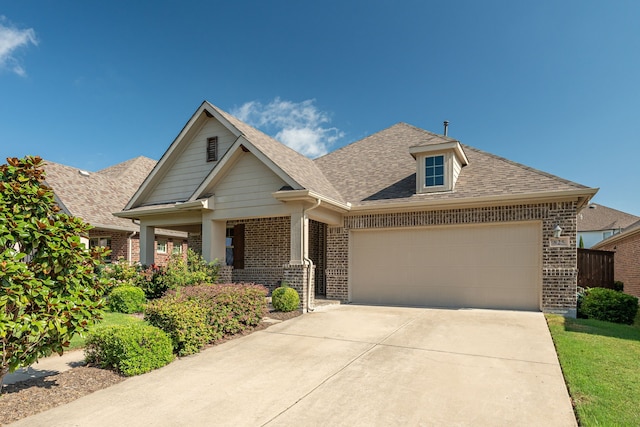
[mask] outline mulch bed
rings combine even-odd
[[[4,425],[72,401],[101,389],[106,388],[123,381],[127,378],[115,372],[90,366],[80,366],[58,374],[40,378],[36,378],[9,385],[3,385],[0,397],[0,425]],[[237,338],[268,327],[274,323],[262,322],[251,330],[225,338],[214,345]],[[295,311],[290,313],[270,312],[267,317],[277,320],[287,320],[299,316],[301,312]]]

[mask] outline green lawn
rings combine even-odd
[[[138,322],[144,321],[140,319],[128,314],[119,313],[115,313],[108,311],[104,312],[103,320],[96,326],[121,325],[128,324]],[[80,348],[84,347],[85,340],[86,336],[82,337],[79,335],[75,335],[73,339],[70,341],[70,345],[66,350],[71,350]]]
[[[580,426],[640,426],[640,313],[634,325],[631,326],[586,319],[571,319],[556,315],[547,315],[547,319],[567,385],[575,406]]]

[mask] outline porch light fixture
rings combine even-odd
[[[559,225],[556,225],[553,231],[554,237],[558,238],[562,236],[561,235],[563,230]]]

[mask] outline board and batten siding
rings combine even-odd
[[[218,162],[207,162],[207,138],[218,136],[218,159],[220,159],[233,144],[237,138],[230,131],[214,118],[208,118],[192,138],[181,153],[177,157],[173,164],[143,203],[148,205],[182,201],[186,201],[193,193]]]
[[[227,174],[216,184],[212,191],[215,196],[215,211],[223,215],[225,210],[249,209],[259,207],[280,205],[283,203],[273,198],[272,193],[279,190],[286,183],[251,153],[243,153]]]

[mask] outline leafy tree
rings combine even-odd
[[[38,157],[29,156],[22,159],[8,158],[6,164],[0,165],[0,385],[6,374],[20,367],[31,365],[41,357],[55,353],[62,354],[73,335],[85,332],[100,319],[104,302],[102,298],[107,283],[106,279],[98,279],[94,273],[104,249],[88,252],[80,241],[80,236],[87,236],[90,227],[81,220],[62,213],[56,204],[53,192],[44,182],[43,160]]]

